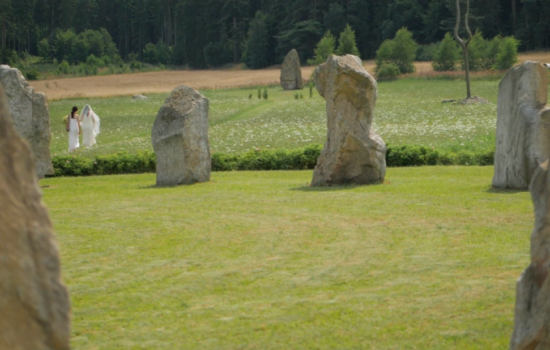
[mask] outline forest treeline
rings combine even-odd
[[[106,57],[118,54],[121,58],[202,68],[246,61],[247,50],[261,50],[264,54],[261,66],[279,63],[290,49],[296,48],[303,63],[313,57],[316,45],[328,30],[336,36],[349,24],[354,31],[358,48],[362,59],[374,58],[376,51],[385,40],[394,37],[399,28],[406,27],[411,31],[416,42],[423,45],[441,41],[454,26],[456,0],[180,0],[0,0],[1,57],[4,62],[12,53],[49,56],[45,59],[62,59],[76,63],[86,61],[86,52],[92,52],[90,40],[101,46],[100,50]],[[485,37],[512,36],[519,40],[521,51],[550,48],[550,0],[470,0],[470,26],[472,31],[479,30]]]

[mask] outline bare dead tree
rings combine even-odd
[[[460,10],[460,0],[456,0],[457,16],[454,30],[454,34],[455,38],[462,48],[464,57],[465,71],[466,82],[467,88],[467,99],[471,98],[470,80],[469,73],[468,47],[472,39],[472,35],[468,25],[469,7],[469,0],[466,0],[466,7],[465,18],[464,22],[466,31],[469,39],[465,40],[461,39],[458,32],[459,31],[460,19],[461,15]]]

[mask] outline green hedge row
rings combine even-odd
[[[317,159],[322,149],[322,145],[311,145],[304,148],[291,150],[255,150],[240,154],[231,154],[213,153],[212,158],[212,171],[249,170],[295,170],[314,169]],[[143,151],[136,154],[122,153],[101,156],[91,159],[75,155],[56,156],[53,158],[54,176],[76,176],[122,174],[129,174],[155,172],[156,159],[154,153],[149,151]],[[396,147],[388,147],[386,158],[387,166],[392,167],[432,165],[493,165],[494,150],[489,150],[482,152],[460,151],[456,153],[442,152],[429,147],[415,146],[400,146]]]

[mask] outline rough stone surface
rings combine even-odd
[[[282,64],[281,71],[280,79],[281,85],[284,90],[288,90],[303,89],[303,84],[299,57],[296,50],[292,49],[286,56]]]
[[[369,184],[383,182],[386,170],[385,156],[386,152],[386,146],[383,140],[372,129],[372,123],[377,94],[377,82],[363,67],[359,58],[352,55],[341,56],[330,55],[326,62],[315,69],[314,74],[315,85],[320,94],[326,101],[327,125],[327,140],[315,167],[311,186],[327,186],[341,184]]]
[[[208,137],[208,122],[209,100],[193,89],[182,84],[173,91],[159,111],[152,130],[152,141],[157,161],[156,169],[157,179],[157,186],[170,186],[210,181],[211,161]]]
[[[0,86],[0,166],[0,329],[0,349],[21,350],[54,350],[69,349],[70,325],[70,305],[67,291],[60,278],[60,263],[59,254],[49,217],[42,202],[35,172],[35,165],[29,146],[15,131],[12,118],[9,114],[4,93]]]
[[[137,95],[133,95],[132,98],[132,99],[137,100],[144,100],[148,99],[148,97],[140,94],[135,94]]]
[[[548,93],[548,72],[542,63],[527,61],[509,70],[499,85],[497,116],[496,149],[494,163],[494,174],[492,185],[497,188],[522,189],[527,189],[533,174],[539,163],[546,160],[550,154],[550,110],[547,105]]]
[[[29,142],[36,162],[36,169],[38,177],[42,178],[46,175],[53,174],[53,167],[50,152],[50,141],[51,137],[50,126],[50,121],[47,98],[44,94],[35,92],[33,88],[28,84],[19,70],[5,65],[0,65],[0,82],[3,86],[7,98],[9,110],[13,119],[15,127],[19,134]]]
[[[510,343],[510,350],[537,350],[550,349],[550,223],[550,173],[548,169],[548,159],[535,170],[530,186],[530,190],[535,212],[535,224],[531,236],[530,252],[531,264],[526,268],[517,282],[514,324],[514,329]]]

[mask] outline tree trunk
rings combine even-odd
[[[465,76],[467,92],[467,99],[470,99],[471,97],[470,77],[469,74],[469,63],[467,46],[466,44],[464,47],[463,45],[463,49],[465,64]]]
[[[467,91],[467,99],[471,98],[470,80],[469,73],[468,50],[468,46],[471,41],[472,35],[468,25],[469,7],[469,0],[466,0],[466,7],[465,18],[464,22],[466,31],[468,35],[468,39],[466,40],[461,39],[458,32],[460,23],[460,5],[459,0],[456,0],[456,5],[457,15],[455,24],[454,33],[455,38],[462,48],[465,62],[465,75]]]

